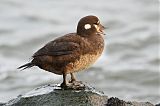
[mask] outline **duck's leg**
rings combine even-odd
[[[68,82],[73,83],[75,80],[76,82],[76,79],[73,73],[70,73],[71,77],[71,80]]]
[[[70,72],[71,77],[71,81],[70,79],[69,83],[67,83],[67,79],[66,78],[67,74],[63,73],[63,81],[61,85],[61,89],[62,88],[66,90],[69,89],[73,89],[78,90],[85,89],[85,85],[80,81],[76,81],[75,77],[72,72],[71,74]]]
[[[71,88],[74,89],[80,90],[81,89],[85,89],[85,85],[81,82],[83,81],[77,81],[73,73],[70,73],[71,77],[71,80],[68,82],[71,84]]]
[[[67,87],[67,79],[66,78],[67,74],[65,73],[63,73],[63,82],[61,84],[62,89],[63,88]]]

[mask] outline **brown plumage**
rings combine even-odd
[[[33,66],[37,66],[40,68],[45,70],[56,74],[63,75],[63,83],[60,85],[63,87],[67,86],[66,76],[67,74],[71,74],[71,82],[75,81],[75,77],[74,77],[73,73],[76,72],[83,70],[87,68],[95,62],[101,54],[103,50],[104,46],[103,32],[104,28],[100,23],[98,18],[95,16],[86,16],[81,19],[78,24],[76,33],[70,33],[56,39],[48,43],[43,47],[36,52],[33,56],[32,55],[33,59],[31,62],[19,67],[18,69],[24,68],[23,69],[29,68]]]

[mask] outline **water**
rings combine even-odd
[[[160,84],[159,66],[160,58],[158,55],[159,44],[158,19],[158,0],[93,0],[86,0],[82,2],[81,0],[59,0],[55,1],[47,0],[34,0],[30,1],[14,0],[0,0],[0,102],[6,102],[12,98],[15,98],[17,95],[25,93],[39,86],[54,83],[61,83],[62,79],[61,76],[46,72],[36,67],[23,71],[19,71],[15,68],[31,60],[30,56],[46,43],[57,37],[70,32],[75,32],[78,20],[83,16],[93,14],[98,16],[102,22],[108,29],[105,30],[106,34],[105,39],[106,43],[106,47],[103,54],[99,60],[87,71],[76,74],[78,79],[88,83],[100,90],[104,91],[105,94],[109,96],[115,96],[125,100],[140,101],[148,101],[154,103],[160,103],[160,92],[159,88]]]

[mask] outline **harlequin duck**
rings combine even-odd
[[[74,73],[83,70],[87,68],[95,62],[102,53],[102,52],[104,48],[104,38],[103,40],[104,31],[103,33],[104,28],[100,23],[99,19],[96,16],[90,15],[88,16],[82,17],[78,23],[77,29],[77,33],[70,33],[56,39],[47,43],[44,47],[40,48],[37,52],[33,54],[33,58],[31,62],[21,66],[18,69],[24,68],[22,70],[33,66],[37,66],[42,69],[59,75],[63,75],[63,81],[61,85],[61,87],[67,87],[69,83],[68,83],[66,79],[66,75],[70,73],[71,77],[70,83],[72,83],[76,80],[73,74]]]

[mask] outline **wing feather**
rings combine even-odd
[[[66,41],[67,42],[60,42],[52,41],[50,42],[36,52],[33,56],[34,57],[47,55],[51,56],[55,56],[66,55],[71,54],[75,51],[78,50],[79,46],[80,45],[74,42],[70,42]]]

